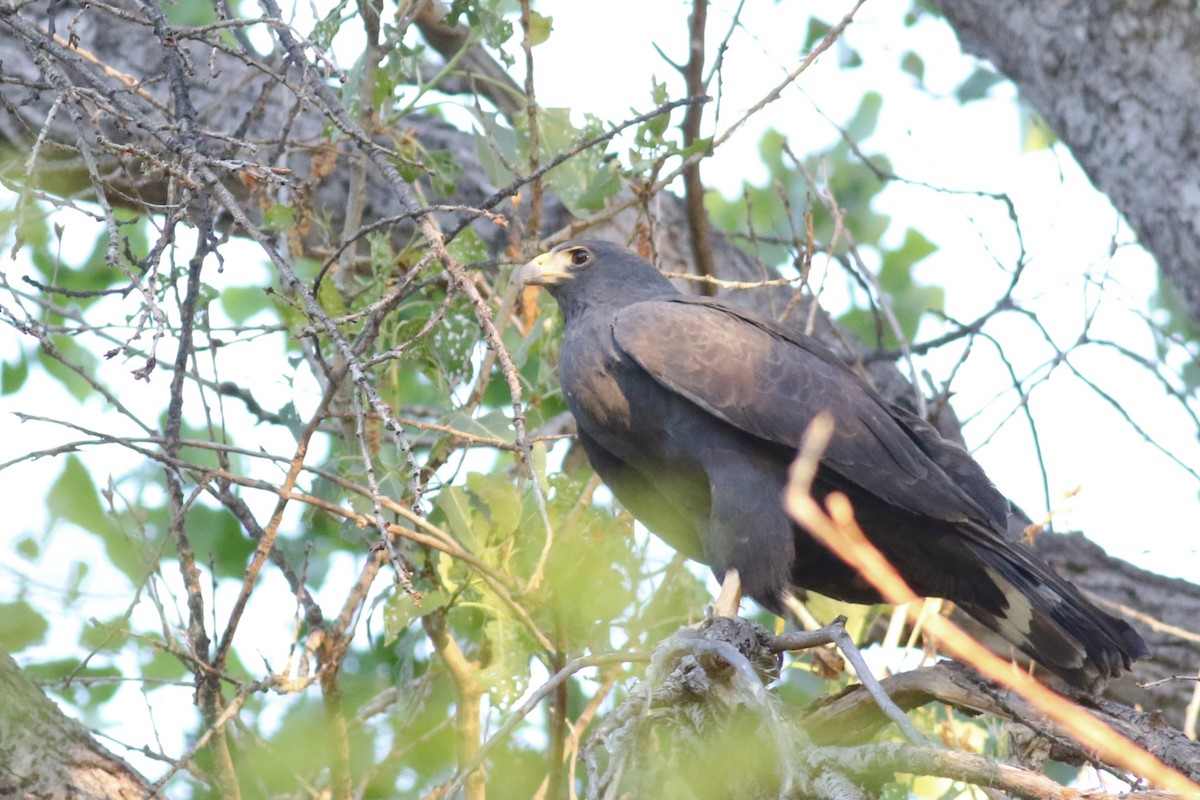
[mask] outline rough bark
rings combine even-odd
[[[65,715],[26,677],[8,654],[0,652],[0,797],[35,797],[50,800],[134,800],[150,796],[148,783],[127,764],[100,745],[81,724]]]
[[[1066,736],[1059,727],[1015,693],[983,679],[967,666],[956,662],[944,662],[884,678],[881,682],[894,702],[906,711],[931,703],[945,703],[970,716],[987,714],[1016,723],[1024,728],[1014,737],[1025,742],[1014,750],[1028,753],[1035,749],[1027,746],[1033,734],[1044,738],[1045,749],[1039,755],[1066,763],[1086,763],[1089,755]],[[862,687],[856,685],[837,695],[820,698],[803,716],[801,724],[816,745],[849,745],[868,740],[889,721]],[[1194,779],[1200,778],[1200,743],[1185,738],[1178,731],[1159,723],[1153,716],[1110,701],[1102,700],[1087,705],[1099,719]]]
[[[1027,0],[938,0],[934,2],[956,31],[963,49],[989,60],[1012,81],[1065,142],[1098,189],[1107,194],[1157,260],[1162,274],[1195,324],[1200,322],[1200,17],[1192,0],[1065,0],[1050,2]]]

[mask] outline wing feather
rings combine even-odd
[[[664,387],[683,396],[717,418],[762,439],[796,448],[811,420],[824,410],[834,418],[835,431],[822,463],[844,479],[902,509],[952,522],[995,517],[956,484],[924,449],[917,431],[911,430],[867,384],[818,342],[740,313],[735,308],[711,299],[680,297],[640,302],[620,310],[614,320],[614,336],[619,348]],[[986,498],[993,509],[1003,505],[1003,498],[987,484],[999,500]]]

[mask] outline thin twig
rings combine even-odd
[[[704,187],[701,177],[701,160],[697,159],[688,165],[683,174],[685,211],[692,257],[697,273],[705,277],[715,277],[716,273],[709,242],[709,222],[704,203]],[[682,70],[689,96],[699,96],[707,93],[707,82],[704,76],[705,41],[708,0],[693,0],[689,24],[688,48],[689,56],[686,66]],[[687,107],[682,125],[683,143],[686,150],[692,147],[699,141],[704,108],[701,104]],[[715,286],[706,282],[701,285],[702,295],[715,295]]]
[[[927,744],[928,740],[918,731],[905,713],[893,702],[879,682],[873,675],[854,642],[845,629],[846,617],[839,617],[831,623],[815,631],[797,631],[774,636],[768,642],[768,647],[775,651],[807,649],[827,643],[834,643],[849,660],[862,684],[885,715],[897,725],[909,740],[915,744]]]
[[[649,663],[651,656],[641,653],[618,653],[578,658],[570,662],[557,672],[544,684],[536,690],[516,709],[512,713],[502,726],[485,743],[469,762],[461,767],[442,795],[447,800],[451,800],[462,787],[467,775],[479,767],[490,750],[509,737],[526,716],[530,713],[563,682],[579,671],[591,667],[622,663]]]

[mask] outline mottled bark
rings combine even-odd
[[[0,797],[25,797],[52,800],[135,800],[149,796],[149,785],[127,764],[100,745],[81,724],[65,715],[26,677],[8,654],[0,651]]]

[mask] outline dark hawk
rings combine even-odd
[[[566,321],[558,372],[566,402],[577,422],[579,440],[592,466],[620,502],[652,531],[685,556],[710,565],[716,577],[779,614],[787,591],[799,587],[852,603],[880,603],[880,597],[858,574],[787,517],[782,500],[789,468],[808,424],[822,410],[832,415],[835,430],[818,468],[812,491],[819,502],[834,490],[848,495],[862,529],[919,595],[949,599],[1073,686],[1095,691],[1149,651],[1132,627],[1097,608],[1026,548],[1006,535],[1010,506],[971,457],[917,417],[881,398],[865,381],[816,340],[720,300],[685,295],[642,258],[604,241],[573,241],[557,247],[526,265],[521,278],[551,291]],[[736,613],[736,598],[725,613]]]

